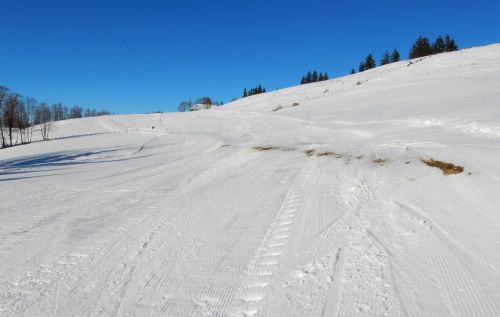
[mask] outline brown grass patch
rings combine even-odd
[[[321,157],[331,157],[340,158],[344,156],[342,155],[334,152],[328,151],[323,151],[316,153],[316,156]]]
[[[312,149],[308,149],[310,150],[306,150],[304,151],[305,155],[310,157],[314,155],[316,152],[316,150]]]
[[[441,169],[444,175],[449,175],[462,173],[464,171],[464,167],[455,165],[451,163],[448,163],[432,159],[426,160],[422,159],[422,162],[429,166],[434,167]]]
[[[274,150],[278,149],[278,147],[272,146],[256,146],[258,147],[254,147],[253,149],[259,151],[267,151]]]
[[[384,165],[384,164],[387,160],[388,159],[383,159],[380,158],[372,160],[372,162],[380,165]]]
[[[289,147],[288,147],[270,146],[257,146],[252,148],[255,150],[260,151],[267,151],[276,150],[286,152],[294,151],[296,149]]]
[[[321,151],[323,152],[319,152],[316,154],[318,157],[327,156],[336,156],[336,153],[327,151]]]

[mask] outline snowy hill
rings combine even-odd
[[[500,69],[500,44],[408,61],[399,62],[354,75],[244,98],[222,107],[201,112],[110,116],[57,122],[51,135],[55,140],[0,150],[0,315],[43,316],[109,315],[164,316],[500,316]],[[439,168],[426,165],[434,160],[465,168],[461,173],[446,176]]]

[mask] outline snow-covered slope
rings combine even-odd
[[[114,116],[58,122],[52,134],[56,140],[0,150],[0,316],[156,315],[161,316],[500,316],[500,44],[388,65],[360,74],[249,97],[215,109],[193,113]],[[464,166],[464,173],[446,176],[440,170],[422,163],[429,158]]]

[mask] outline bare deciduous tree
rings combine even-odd
[[[3,119],[2,121],[3,114],[4,104],[7,98],[8,94],[8,88],[4,87],[5,86],[0,86],[0,128],[1,142],[2,148],[7,146],[6,143],[4,134]]]
[[[17,116],[19,101],[19,96],[14,94],[10,94],[6,99],[2,115],[2,120],[4,124],[7,129],[9,141],[9,147],[14,145],[13,141],[13,137],[14,129],[17,128]]]
[[[192,105],[192,103],[191,99],[187,101],[181,101],[178,107],[178,111],[180,112],[184,112],[189,111]]]
[[[25,137],[26,143],[31,143],[33,134],[35,113],[37,106],[37,102],[35,98],[29,97],[25,100],[26,113],[28,124],[29,124],[27,130],[26,128],[26,133]]]
[[[34,122],[35,124],[40,126],[40,131],[42,138],[44,141],[49,139],[49,134],[52,128],[51,115],[50,107],[46,104],[45,103],[41,103],[37,108],[37,109],[35,113],[35,118]]]
[[[82,107],[78,106],[73,106],[70,110],[70,117],[71,119],[78,118],[82,118],[83,112],[84,111]]]
[[[205,97],[201,97],[196,100],[195,103],[196,104],[212,105],[213,103],[210,97],[206,96]]]

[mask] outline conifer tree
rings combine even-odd
[[[370,54],[366,57],[365,64],[365,70],[368,70],[376,67],[376,63],[374,59],[373,58],[372,54]]]
[[[318,75],[316,70],[315,69],[312,75],[312,82],[317,82],[318,80]]]
[[[445,42],[441,36],[438,36],[438,37],[432,46],[432,52],[433,54],[437,54],[445,52],[446,50]]]
[[[306,75],[306,83],[311,83],[312,81],[312,75],[310,71],[308,71],[308,73]]]
[[[300,82],[301,86],[302,85],[306,83],[305,80],[306,82],[305,76],[303,76]]]
[[[458,49],[458,47],[453,39],[451,39],[449,35],[446,35],[445,38],[445,51],[448,52],[457,51]]]
[[[381,66],[386,65],[390,63],[390,56],[388,51],[386,50],[383,55],[381,60],[380,63]]]
[[[428,38],[420,36],[413,45],[410,51],[409,58],[412,59],[431,55],[432,53],[432,49],[430,44]]]
[[[366,62],[361,62],[359,66],[359,72],[364,72],[366,68],[365,63]]]
[[[322,73],[320,72],[319,74],[318,81],[321,81],[319,82],[324,81],[324,78]]]
[[[351,71],[351,75],[356,73],[356,72],[354,68],[352,68]]]
[[[243,95],[243,97],[247,97],[248,95],[247,90],[248,89],[244,88]]]
[[[394,49],[391,55],[391,63],[398,62],[400,61],[400,54],[397,49]]]
[[[324,76],[323,74],[323,79],[324,81],[329,80],[329,77],[327,72],[325,72]]]

